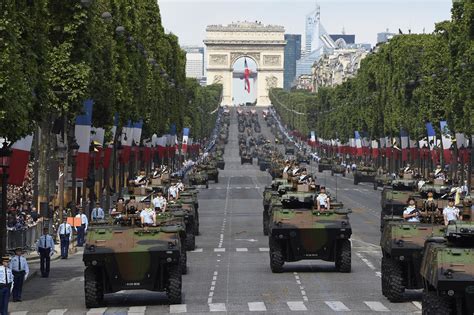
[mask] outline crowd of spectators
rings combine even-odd
[[[26,177],[22,186],[16,186],[10,185],[8,186],[7,197],[8,210],[7,215],[7,226],[8,230],[21,230],[35,225],[39,217],[39,214],[36,207],[32,206],[33,202],[33,168],[31,162],[28,166]]]

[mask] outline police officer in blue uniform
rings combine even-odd
[[[15,255],[11,259],[9,266],[12,272],[14,279],[14,283],[12,291],[13,298],[13,302],[20,302],[22,293],[23,283],[26,279],[29,273],[29,267],[26,259],[23,255],[23,251],[22,248],[15,248]]]
[[[61,259],[67,259],[68,255],[69,245],[72,238],[72,226],[68,223],[67,222],[67,217],[63,217],[63,222],[59,225],[58,230],[58,234],[60,241],[61,255]]]
[[[43,279],[49,277],[50,267],[50,258],[54,253],[54,242],[52,237],[48,233],[48,228],[43,228],[43,234],[40,238],[37,243],[37,251],[40,258],[40,268]]]
[[[0,268],[0,314],[4,315],[8,315],[8,306],[10,295],[11,288],[14,283],[14,278],[11,270],[8,266],[10,258],[9,256],[5,256],[1,258],[2,264]]]

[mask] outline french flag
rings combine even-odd
[[[358,131],[355,131],[355,137],[356,155],[358,156],[362,156],[363,151],[362,146],[362,140]]]
[[[189,132],[189,128],[183,128],[183,132],[182,147],[182,153],[186,155],[188,143]]]
[[[25,180],[30,153],[33,140],[33,135],[30,135],[15,142],[11,147],[12,151],[10,162],[8,184],[12,185],[21,186]]]
[[[158,138],[156,143],[158,150],[158,154],[161,159],[163,159],[166,155],[167,138],[166,135]]]
[[[379,155],[379,145],[377,140],[372,140],[371,142],[372,154],[372,158],[377,158]]]
[[[128,163],[130,159],[131,147],[133,139],[133,126],[130,120],[129,120],[126,125],[122,128],[122,134],[121,141],[122,147],[123,147],[121,160],[122,164],[124,164]]]
[[[444,158],[446,163],[451,163],[452,157],[451,151],[450,149],[452,145],[452,137],[446,121],[440,121],[441,134],[443,151]]]
[[[103,147],[105,135],[105,130],[104,128],[100,128],[92,127],[91,132],[91,140],[94,144],[94,148],[96,144],[100,144],[97,148],[98,151],[96,152],[95,157],[94,163],[96,169],[99,169],[101,161],[101,153],[104,149]]]
[[[403,129],[401,129],[400,132],[401,145],[402,153],[402,161],[404,161],[404,162],[408,160],[409,138],[408,133]]]
[[[142,120],[139,121],[132,124],[132,135],[133,141],[135,144],[134,151],[135,149],[134,155],[135,153],[135,161],[138,161],[139,155],[139,147],[141,139],[142,130],[143,122]]]
[[[430,150],[433,150],[436,145],[436,134],[434,129],[431,123],[429,122],[425,124],[427,125],[426,126],[428,138],[428,145]]]
[[[251,71],[248,67],[247,61],[245,58],[244,63],[244,90],[248,92],[250,95],[250,82],[249,78],[250,78]]]
[[[89,152],[91,140],[91,126],[92,118],[93,100],[88,100],[84,101],[83,108],[83,114],[76,117],[75,133],[75,137],[77,142],[79,146],[78,154],[76,160],[76,178],[81,179],[86,179],[88,175],[89,159]]]

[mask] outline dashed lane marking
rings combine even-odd
[[[305,306],[304,302],[300,301],[288,301],[287,304],[290,310],[293,311],[307,311],[307,307]]]
[[[236,248],[236,251],[239,252],[248,252],[248,249],[246,248]]]
[[[413,301],[412,303],[414,304],[412,305],[416,305],[414,306],[421,310],[422,308],[422,304],[421,303],[417,301]]]
[[[249,302],[248,305],[249,311],[252,312],[256,312],[260,311],[263,312],[267,311],[267,309],[264,303],[265,302]]]
[[[225,303],[212,303],[210,304],[209,305],[209,311],[212,312],[227,312],[226,305]]]
[[[196,249],[190,252],[195,253],[202,253],[203,251],[203,249],[201,248],[197,248],[199,249]]]
[[[170,305],[170,313],[186,313],[187,311],[187,305],[185,304],[176,304],[174,305]]]
[[[131,315],[141,315],[145,314],[146,310],[146,306],[132,306],[134,307],[129,307],[128,313],[126,314]]]
[[[28,313],[28,311],[14,311],[16,312],[11,312],[8,314],[13,315],[27,315]]]
[[[224,252],[227,250],[224,248],[214,248],[214,252]]]
[[[51,315],[62,315],[66,313],[67,311],[67,309],[53,309],[51,310],[46,314]]]
[[[325,304],[330,307],[333,311],[340,312],[346,312],[351,310],[343,303],[339,301],[325,301]]]
[[[259,248],[259,251],[262,252],[269,252],[269,248]]]
[[[100,315],[104,314],[104,312],[108,309],[106,308],[91,308],[93,309],[89,309],[89,311],[85,314],[88,315]]]
[[[390,310],[384,306],[381,302],[375,301],[364,301],[364,302],[372,311],[381,312],[389,312]]]

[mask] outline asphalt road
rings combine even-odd
[[[272,180],[267,173],[259,171],[255,164],[241,166],[238,152],[236,119],[233,115],[229,140],[225,153],[225,170],[220,171],[219,182],[201,190],[199,195],[201,235],[196,238],[197,250],[188,253],[189,273],[183,277],[183,305],[168,305],[163,294],[144,291],[128,291],[106,296],[106,307],[98,309],[86,309],[84,303],[82,256],[80,252],[66,260],[59,260],[52,263],[52,270],[49,279],[33,278],[25,285],[22,303],[10,303],[10,310],[14,315],[25,314],[158,314],[177,313],[204,314],[215,312],[234,314],[251,314],[255,313],[286,314],[297,312],[304,314],[369,314],[383,312],[398,314],[422,313],[420,302],[391,303],[382,296],[380,286],[379,212],[380,204],[380,191],[374,191],[370,184],[353,185],[351,177],[331,176],[329,172],[316,174],[320,183],[326,185],[335,196],[341,201],[348,207],[352,208],[351,223],[353,229],[352,246],[352,272],[348,274],[335,273],[334,264],[318,261],[307,261],[285,264],[285,273],[272,274],[269,265],[268,240],[262,233],[262,190]],[[270,132],[261,118],[262,132],[268,136]],[[411,295],[415,300],[420,300],[420,293],[416,292]]]

